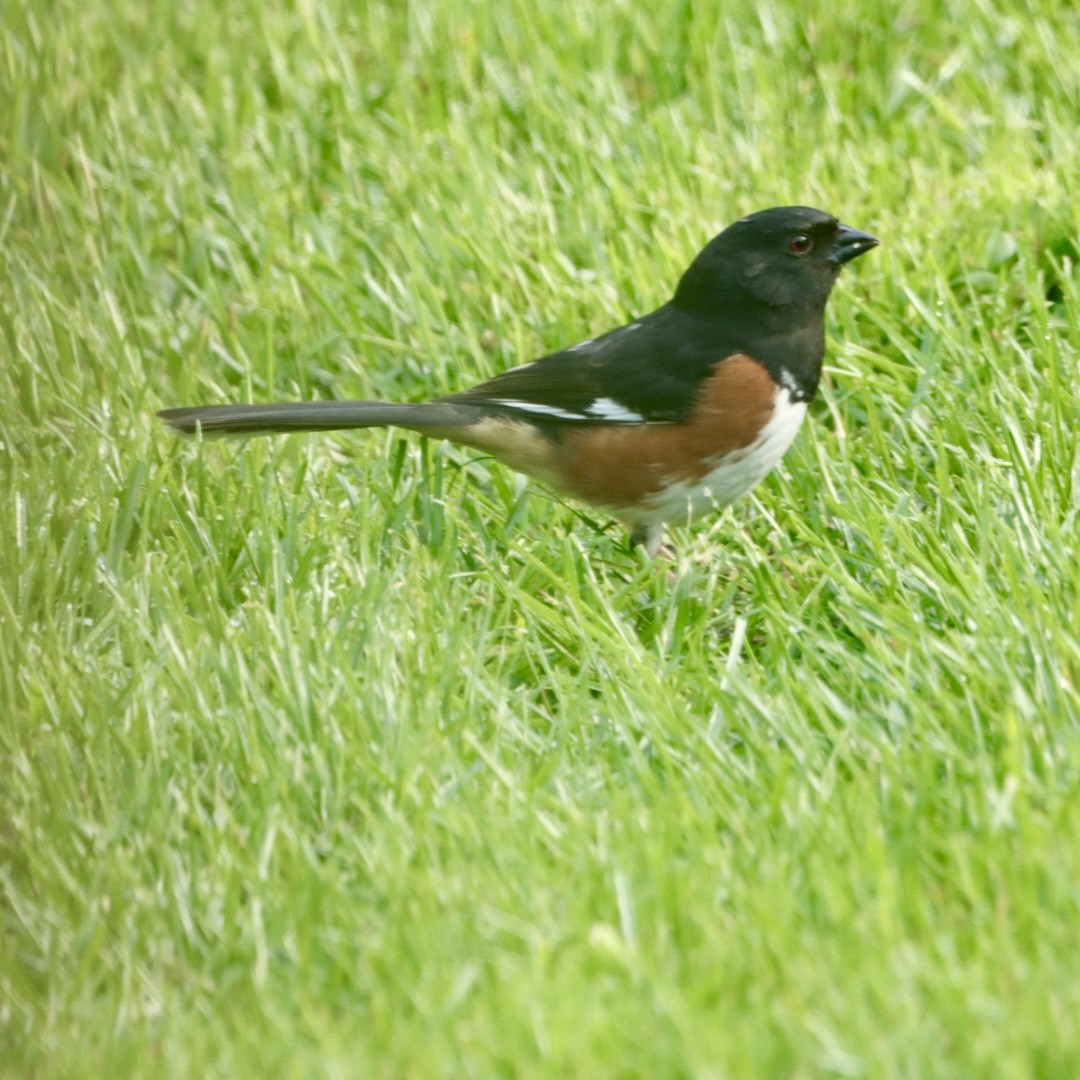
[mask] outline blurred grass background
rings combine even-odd
[[[0,6],[0,818],[0,1071],[38,1076],[1074,1077],[1080,1070],[1078,939],[1080,854],[1078,295],[1080,16],[1070,2],[591,4],[432,0],[422,3],[5,1]],[[202,445],[174,441],[152,419],[162,405],[311,396],[425,397],[451,391],[657,306],[703,242],[738,215],[796,201],[824,207],[884,240],[833,294],[824,392],[783,469],[745,503],[680,535],[676,580],[627,553],[618,529],[469,454],[383,432]]]

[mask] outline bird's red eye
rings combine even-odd
[[[813,242],[811,238],[805,234],[795,234],[788,239],[788,248],[791,253],[797,256],[803,256],[809,253],[813,247]]]

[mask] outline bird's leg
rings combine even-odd
[[[630,527],[630,543],[631,547],[640,545],[651,560],[661,556],[671,560],[674,556],[674,549],[671,544],[665,542],[665,531],[662,523],[653,523],[646,525],[639,524]]]

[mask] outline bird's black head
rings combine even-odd
[[[820,316],[842,265],[878,245],[878,239],[838,222],[833,216],[810,207],[782,207],[761,211],[739,220],[717,235],[702,251],[681,279],[673,301],[678,307],[704,314],[714,311],[744,308],[791,318]]]

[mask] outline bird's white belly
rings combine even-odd
[[[715,460],[708,472],[695,481],[678,481],[670,484],[650,498],[635,518],[643,523],[669,521],[684,521],[701,513],[723,507],[748,493],[777,465],[797,435],[807,411],[806,402],[792,402],[787,388],[781,388],[776,395],[772,416],[751,444],[742,449],[730,452]]]

